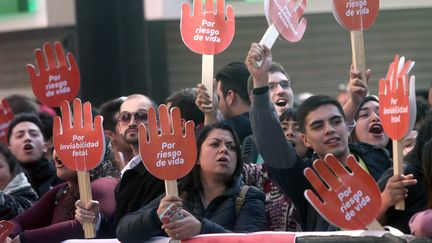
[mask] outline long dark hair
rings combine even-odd
[[[432,114],[430,111],[425,121],[418,131],[418,135],[416,139],[416,143],[413,149],[406,155],[405,160],[410,163],[413,164],[416,169],[420,172],[422,172],[423,168],[422,163],[422,156],[423,146],[431,139],[432,135]]]
[[[15,156],[14,156],[6,145],[0,143],[0,153],[4,156],[9,167],[9,171],[11,175],[11,178],[15,177],[17,174],[23,171],[20,165]]]
[[[423,147],[422,156],[422,164],[425,182],[427,186],[428,190],[428,208],[432,209],[432,139],[429,139]]]
[[[240,175],[243,167],[243,163],[241,157],[240,143],[237,135],[234,129],[230,126],[224,123],[217,123],[212,125],[201,128],[196,138],[197,152],[197,157],[196,162],[200,158],[201,150],[202,145],[207,137],[208,137],[209,133],[215,129],[220,129],[225,130],[231,133],[234,139],[235,145],[235,151],[237,156],[237,160],[236,167],[233,174],[230,178],[226,183],[227,188],[228,186],[229,188]],[[181,191],[202,191],[203,189],[200,176],[200,165],[196,163],[191,172],[180,180],[179,185]]]

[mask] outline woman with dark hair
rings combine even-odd
[[[265,204],[268,229],[274,231],[302,231],[300,219],[298,212],[293,203],[282,191],[278,184],[271,180],[264,160],[262,164],[252,163],[244,164],[243,177],[245,184],[258,187],[264,192],[266,197]],[[306,147],[302,139],[296,116],[297,112],[296,108],[289,108],[283,112],[279,118],[283,132],[286,138],[294,148],[298,157],[303,158],[311,156],[313,151],[310,148]],[[258,152],[255,143],[250,151],[257,155],[253,155],[256,159]]]
[[[68,239],[75,239],[84,237],[82,226],[75,218],[75,203],[79,198],[79,192],[77,175],[76,171],[71,170],[66,167],[54,150],[53,157],[55,164],[57,176],[65,182],[56,186],[46,193],[34,206],[11,220],[14,225],[13,231],[10,236],[14,238],[12,242],[37,242],[54,243],[61,242]],[[119,172],[113,161],[113,156],[111,148],[106,140],[104,160],[94,169],[90,171],[90,176],[92,195],[92,199],[100,201],[100,212],[103,217],[110,219],[112,218],[115,210],[114,189],[117,183],[117,179]],[[106,238],[112,237],[112,233],[107,235],[103,232],[98,232],[98,237]]]
[[[429,114],[429,116],[418,131],[418,134],[414,148],[409,153],[405,158],[404,177],[416,178],[417,182],[415,185],[407,186],[403,193],[395,196],[395,192],[389,191],[392,196],[389,195],[383,198],[382,207],[386,207],[387,209],[381,220],[384,223],[399,229],[406,234],[410,233],[410,229],[408,224],[412,216],[416,213],[425,209],[427,204],[427,195],[428,189],[425,182],[430,179],[427,176],[427,171],[423,167],[426,162],[423,153],[425,144],[429,141],[432,136],[432,118]],[[389,170],[384,173],[382,177],[378,182],[379,186],[382,188],[387,187],[386,185],[387,181],[390,181],[393,174],[393,170]],[[395,210],[393,206],[394,204],[403,199],[405,200],[405,210]],[[383,200],[386,198],[393,198],[393,200]]]
[[[187,239],[200,234],[238,232],[253,232],[263,230],[265,225],[264,193],[254,187],[250,187],[247,192],[243,203],[237,214],[235,200],[242,189],[241,174],[243,164],[241,160],[239,140],[230,126],[222,123],[218,123],[207,127],[203,127],[197,137],[197,161],[192,171],[179,182],[179,197],[168,195],[161,196],[136,212],[128,214],[122,218],[117,228],[117,238],[123,242],[132,242],[143,241],[155,236],[168,236],[177,240]],[[182,208],[181,212],[185,218],[171,223],[162,223],[159,217],[172,203]]]
[[[428,197],[427,204],[427,210],[417,213],[412,217],[409,223],[410,229],[412,234],[416,236],[425,237],[432,237],[432,226],[431,228],[432,222],[432,139],[429,139],[423,147],[422,157],[423,173],[423,177],[428,190],[427,193]]]
[[[38,200],[38,196],[28,181],[17,160],[6,146],[0,143],[0,220],[7,220],[14,217],[33,205],[33,203]]]

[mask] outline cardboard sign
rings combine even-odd
[[[296,0],[265,0],[265,11],[267,20],[269,25],[274,24],[280,35],[286,40],[292,42],[297,42],[301,40],[305,32],[307,24],[306,18],[302,18],[305,9],[307,4],[307,0],[301,0],[296,4]]]
[[[198,235],[190,239],[186,240],[181,240],[182,243],[240,243],[244,242],[253,243],[272,243],[279,242],[290,243],[294,243],[296,238],[296,232],[257,232],[253,233],[245,234],[244,233],[206,234]]]
[[[10,222],[5,220],[1,220],[0,223],[0,242],[6,242],[6,238],[8,237],[11,232],[13,228],[13,223]]]
[[[33,92],[40,102],[51,107],[59,107],[63,100],[72,101],[78,93],[80,88],[80,77],[79,70],[73,55],[68,52],[66,57],[60,42],[55,42],[54,46],[55,48],[55,57],[54,54],[53,49],[50,43],[44,43],[44,54],[40,48],[36,49],[34,53],[37,65],[38,73],[36,71],[36,67],[31,64],[27,64],[26,68],[32,85]]]
[[[159,105],[160,129],[160,133],[159,131],[154,108],[150,108],[148,112],[148,128],[143,124],[139,124],[139,149],[142,160],[145,166],[152,175],[162,180],[175,180],[185,176],[191,171],[195,164],[197,156],[195,137],[195,126],[192,120],[185,123],[185,134],[183,135],[179,108],[175,107],[171,109],[171,120],[166,105]]]
[[[96,167],[102,160],[105,150],[105,139],[102,124],[103,118],[99,115],[95,117],[93,126],[93,121],[90,102],[84,103],[84,115],[83,112],[82,105],[80,99],[76,98],[73,103],[74,111],[72,115],[68,101],[62,101],[61,107],[62,119],[58,116],[54,117],[53,131],[54,147],[61,160],[69,169],[79,171],[88,171]]]
[[[329,222],[341,228],[354,230],[366,228],[373,223],[378,215],[381,203],[381,194],[379,189],[373,178],[361,167],[352,155],[348,156],[347,165],[352,172],[348,172],[338,160],[333,155],[329,154],[324,157],[325,163],[321,160],[314,161],[313,166],[316,172],[310,168],[306,168],[304,173],[318,195],[309,189],[305,191],[305,196],[314,208]],[[322,199],[321,201],[318,196]]]
[[[217,9],[215,14],[214,10],[214,0],[205,0],[205,9],[203,12],[202,0],[194,0],[193,9],[193,13],[191,16],[191,6],[187,3],[183,3],[180,27],[183,41],[188,48],[194,52],[205,55],[214,55],[223,51],[228,47],[232,40],[235,32],[235,24],[233,8],[229,5],[227,6],[226,11],[227,18],[225,18],[225,0],[217,0]]]
[[[338,23],[345,28],[352,31],[357,30],[363,30],[367,29],[374,24],[379,11],[379,0],[333,0],[333,13]]]
[[[7,136],[8,130],[8,128],[11,121],[14,117],[14,115],[11,108],[6,100],[7,99],[2,99],[2,101],[0,107],[0,143],[6,144],[7,146],[8,142]]]
[[[406,62],[404,58],[399,59],[399,55],[396,55],[394,61],[390,64],[386,79],[381,79],[379,83],[379,113],[385,133],[394,140],[401,140],[409,131],[411,119],[410,118],[410,106],[416,104],[412,100],[410,103],[410,97],[415,97],[414,90],[410,90],[410,87],[414,87],[415,79],[413,75],[409,80],[408,74],[415,63],[410,60]]]

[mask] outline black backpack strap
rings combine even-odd
[[[235,211],[236,217],[238,216],[242,206],[243,205],[246,198],[246,195],[250,187],[246,185],[243,185],[241,189],[239,194],[237,196],[235,200]]]

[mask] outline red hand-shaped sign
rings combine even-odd
[[[320,200],[316,194],[309,189],[305,191],[305,196],[312,205],[326,220],[339,227],[352,230],[363,229],[374,221],[378,215],[381,202],[381,195],[378,187],[374,180],[358,163],[352,155],[348,156],[347,164],[352,172],[348,172],[338,160],[333,155],[329,154],[324,157],[325,163],[321,160],[314,161],[313,166],[316,173],[310,168],[306,168],[304,172],[305,175],[322,200]]]
[[[2,99],[2,103],[0,106],[0,143],[7,144],[8,144],[8,141],[7,136],[9,124],[14,117],[12,110],[9,105],[5,99]]]
[[[31,81],[33,92],[40,102],[51,107],[59,107],[63,100],[71,101],[75,98],[79,91],[80,85],[80,76],[78,67],[72,54],[68,53],[66,58],[62,47],[59,42],[55,42],[54,46],[55,48],[55,57],[54,54],[53,49],[50,43],[45,43],[44,48],[45,60],[41,49],[36,49],[34,53],[39,74],[36,71],[36,67],[29,63],[26,68]]]
[[[13,228],[13,223],[10,222],[5,220],[1,220],[0,223],[0,242],[6,242],[7,237],[8,237],[11,232]]]
[[[307,0],[300,0],[296,6],[296,0],[266,0],[265,5],[267,9],[267,3],[269,12],[266,9],[266,15],[268,20],[272,20],[269,24],[273,23],[279,32],[282,37],[288,41],[292,42],[296,42],[301,40],[305,32],[307,24],[307,20],[302,17],[307,4]]]
[[[205,9],[203,13],[202,4],[202,0],[194,0],[193,9],[193,16],[190,15],[191,9],[189,3],[183,3],[182,6],[181,27],[180,25],[182,39],[187,47],[191,50],[199,54],[212,55],[218,54],[226,49],[232,41],[235,31],[235,25],[233,9],[229,4],[226,9],[227,18],[225,19],[225,0],[217,0],[217,10],[216,15],[213,10],[214,6],[213,0],[206,0]]]
[[[88,171],[94,168],[102,161],[105,150],[105,139],[102,124],[103,118],[99,115],[95,117],[93,127],[93,121],[90,102],[86,102],[82,108],[81,99],[75,98],[73,104],[73,113],[72,115],[68,101],[62,101],[61,108],[62,118],[58,117],[58,116],[54,118],[53,136],[54,140],[54,147],[62,162],[71,170],[84,171]],[[83,109],[84,107],[84,116],[83,113]]]
[[[409,82],[414,82],[413,75],[409,81],[408,74],[414,63],[410,60],[405,63],[403,58],[401,63],[398,55],[396,55],[393,63],[390,64],[386,79],[381,79],[379,83],[379,111],[384,130],[393,140],[399,140],[403,138],[409,130],[410,122],[410,112],[409,89],[410,85]]]
[[[374,23],[379,11],[379,0],[333,0],[333,13],[338,23],[345,28],[352,31],[359,30],[364,30],[369,28]]]
[[[167,108],[164,104],[159,106],[160,128],[160,134],[159,131],[154,108],[150,108],[148,112],[148,128],[143,124],[139,124],[139,146],[140,154],[144,164],[151,174],[162,180],[176,180],[188,174],[192,169],[195,164],[197,155],[194,129],[195,126],[192,120],[185,123],[185,134],[183,135],[181,122],[180,111],[177,107],[171,109],[171,119],[170,121]]]

